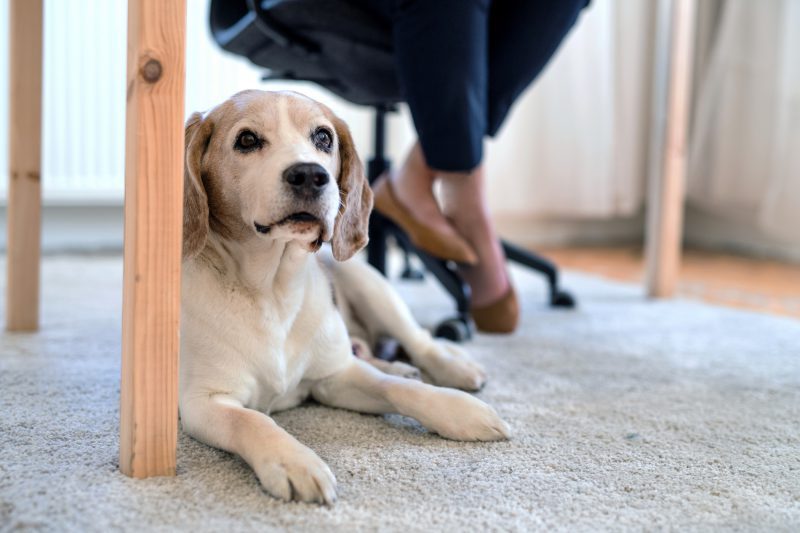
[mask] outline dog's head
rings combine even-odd
[[[229,239],[244,241],[294,240],[306,243],[310,251],[316,251],[323,241],[331,241],[334,257],[339,260],[347,260],[366,244],[368,219],[372,204],[372,194],[347,126],[325,106],[296,93],[246,91],[237,94],[205,115],[196,112],[188,119],[185,129],[185,153],[183,251],[184,259],[191,258],[203,249],[210,231]]]

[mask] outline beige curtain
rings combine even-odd
[[[702,10],[698,29],[699,57],[696,100],[691,135],[688,197],[691,205],[709,214],[761,231],[764,235],[800,245],[800,29],[800,0],[774,0],[755,2],[751,0],[725,0],[714,4],[700,2]],[[734,234],[728,238],[735,243],[738,236]]]

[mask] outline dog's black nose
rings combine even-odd
[[[284,171],[283,176],[284,180],[291,186],[295,193],[305,196],[316,196],[323,190],[330,180],[328,172],[320,165],[315,163],[299,163],[289,167]]]

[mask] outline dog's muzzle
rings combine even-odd
[[[317,163],[297,163],[286,168],[282,175],[283,180],[289,190],[292,197],[292,203],[296,210],[280,219],[269,224],[264,224],[254,221],[255,230],[261,234],[267,234],[274,228],[281,226],[289,226],[295,230],[304,231],[317,227],[321,228],[326,237],[329,231],[325,222],[324,206],[320,200],[324,191],[330,182],[330,177],[326,169]]]

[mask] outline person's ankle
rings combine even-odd
[[[433,187],[435,176],[427,166],[418,142],[410,150],[398,171],[393,173],[389,177],[396,195],[400,201],[405,207],[413,210],[419,202],[426,204],[436,200],[433,194]]]
[[[443,212],[449,217],[456,219],[463,219],[466,224],[467,219],[474,220],[477,215],[483,218],[488,218],[488,207],[485,188],[483,165],[479,166],[469,171],[461,172],[440,172],[437,176],[441,184],[441,191],[443,207]]]

